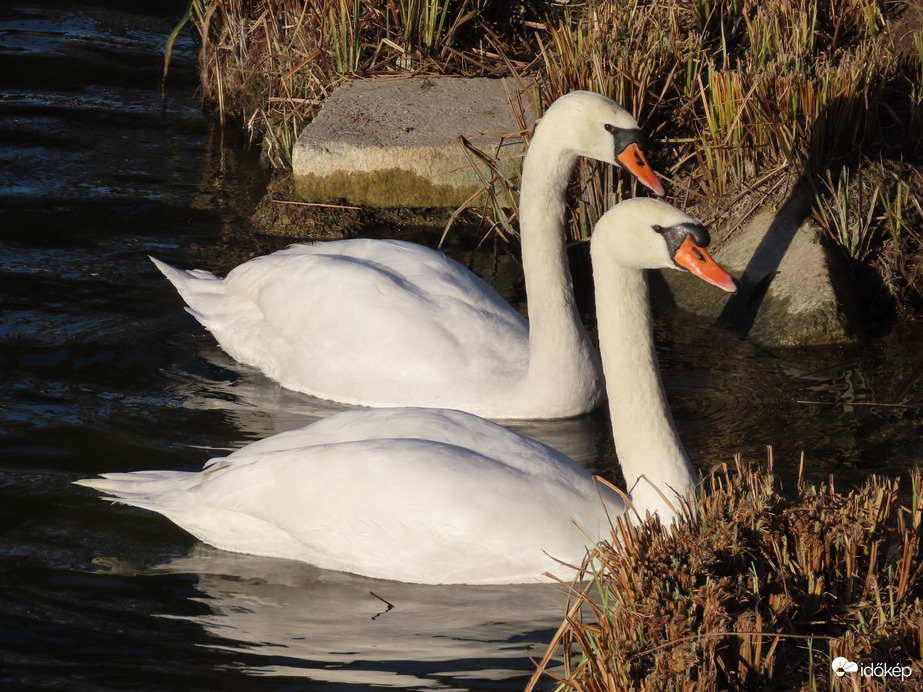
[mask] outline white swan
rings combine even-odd
[[[342,403],[364,406],[419,406],[457,408],[491,418],[514,419],[560,418],[580,415],[600,405],[603,389],[600,364],[577,313],[565,251],[564,220],[565,191],[579,155],[623,166],[659,195],[664,191],[639,147],[642,136],[634,119],[614,101],[590,92],[573,92],[557,100],[539,121],[524,162],[520,206],[523,262],[530,324],[476,275],[433,249],[401,241],[358,239],[296,246],[240,264],[223,280],[205,271],[182,271],[153,260],[186,301],[189,311],[213,334],[222,348],[236,360],[255,366],[284,387]]]
[[[612,516],[625,510],[622,498],[573,461],[549,447],[470,414],[452,410],[407,408],[345,411],[304,428],[271,436],[207,464],[202,472],[151,471],[107,474],[103,478],[76,481],[109,494],[113,500],[159,512],[207,543],[228,550],[304,561],[325,568],[402,581],[428,583],[512,583],[536,580],[545,572],[566,573],[557,560],[577,564],[586,552],[587,540],[607,536]],[[684,267],[725,290],[735,291],[733,279],[701,248],[709,241],[705,229],[681,211],[654,199],[633,199],[617,205],[598,222],[592,243],[601,351],[611,389],[609,398],[616,448],[634,507],[640,512],[671,512],[666,499],[693,488],[697,479],[676,432],[662,386],[653,341],[644,267]]]

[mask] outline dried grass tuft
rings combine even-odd
[[[243,122],[262,139],[269,161],[276,167],[289,167],[291,147],[303,124],[313,117],[331,89],[344,80],[354,78],[396,78],[419,74],[444,74],[494,76],[506,72],[509,64],[523,64],[514,57],[519,53],[533,53],[535,22],[525,7],[490,0],[284,0],[189,0],[188,10],[173,35],[189,21],[201,39],[200,70],[205,105],[223,120],[230,117]],[[505,55],[501,56],[496,46],[501,44]]]
[[[903,506],[898,480],[871,478],[861,490],[838,494],[831,485],[818,488],[800,484],[794,497],[783,496],[772,473],[757,471],[738,460],[734,469],[718,468],[705,482],[707,488],[682,523],[670,530],[655,521],[636,529],[617,523],[611,542],[600,544],[584,565],[582,578],[569,587],[571,598],[565,621],[532,681],[551,674],[551,660],[563,657],[564,673],[556,677],[564,690],[659,690],[852,689],[853,680],[836,678],[830,662],[839,655],[861,664],[882,663],[911,667],[912,675],[904,681],[862,679],[862,690],[918,690],[923,666],[923,475],[911,473],[908,506]]]

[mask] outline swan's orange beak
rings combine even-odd
[[[618,161],[642,183],[658,196],[663,196],[665,192],[664,188],[658,177],[650,166],[641,148],[635,143],[630,143],[617,157]]]
[[[737,291],[737,287],[733,277],[720,266],[709,254],[704,247],[697,245],[693,240],[691,236],[687,236],[674,256],[674,261],[680,266],[688,270],[708,283],[728,292],[733,293]]]

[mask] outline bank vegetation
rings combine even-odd
[[[742,464],[719,468],[706,480],[703,495],[676,530],[652,521],[637,528],[617,520],[612,540],[599,545],[584,566],[584,581],[563,585],[571,597],[567,615],[531,682],[554,677],[565,690],[595,691],[616,690],[706,692],[714,690],[920,690],[923,671],[923,479],[917,472],[902,489],[898,481],[872,477],[862,488],[843,494],[830,482],[818,488],[799,480],[786,493],[773,473],[771,452],[767,471]],[[856,670],[843,666],[839,676],[832,663],[839,658],[856,664]]]
[[[814,199],[813,218],[843,254],[870,312],[911,317],[923,311],[923,168],[923,10],[919,3],[875,0],[785,0],[771,5],[757,0],[629,0],[511,3],[489,0],[191,0],[182,27],[191,23],[201,43],[200,64],[204,102],[220,119],[239,122],[260,138],[268,161],[282,169],[289,165],[292,143],[334,87],[344,80],[425,75],[495,76],[528,82],[540,109],[572,88],[603,92],[626,106],[656,143],[654,165],[668,181],[669,199],[711,224],[738,224],[761,207],[780,204],[797,186],[807,186]],[[611,173],[586,162],[574,192],[573,236],[585,236],[600,213],[613,203]],[[510,210],[492,210],[494,224]],[[494,183],[515,189],[516,181],[498,180]]]

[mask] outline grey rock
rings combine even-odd
[[[739,291],[734,296],[721,292],[689,274],[670,271],[652,277],[651,284],[655,300],[666,301],[686,311],[722,322],[756,342],[769,347],[831,345],[855,340],[857,330],[857,302],[845,273],[845,266],[836,250],[827,244],[809,215],[809,198],[806,193],[797,193],[780,209],[763,211],[726,237],[712,241],[713,257],[739,281]]]
[[[519,128],[509,101],[522,102],[529,127],[534,120],[534,109],[526,95],[509,82],[488,78],[417,77],[413,78],[364,80],[344,83],[327,98],[319,115],[304,128],[293,149],[293,169],[296,193],[309,203],[343,200],[350,204],[373,207],[458,207],[483,186],[481,175],[489,179],[494,175],[485,164],[474,165],[459,139],[462,135],[474,146],[499,160],[503,174],[514,178],[520,168],[523,146]]]

